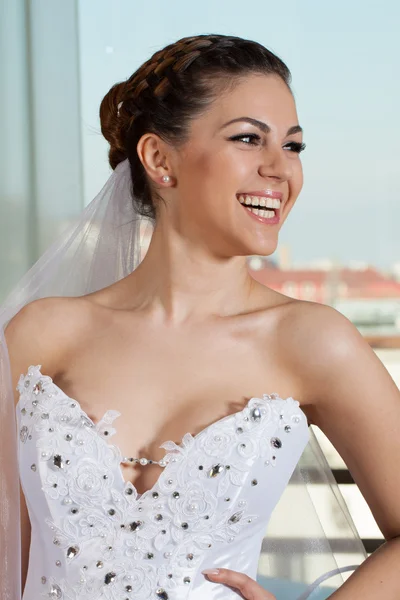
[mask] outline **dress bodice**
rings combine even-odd
[[[112,423],[121,413],[109,409],[98,423],[93,422],[74,399],[67,396],[38,366],[30,366],[27,375],[21,375],[17,388],[20,398],[16,408],[19,437],[19,468],[32,528],[28,575],[23,600],[37,600],[42,597],[60,600],[205,600],[232,600],[241,597],[234,590],[206,579],[200,570],[211,567],[224,567],[244,572],[255,579],[262,541],[272,512],[284,490],[309,439],[307,419],[298,402],[290,397],[283,399],[275,393],[251,398],[243,409],[214,422],[196,435],[185,434],[180,445],[168,440],[160,446],[166,450],[166,465],[152,488],[140,496],[131,482],[126,482],[121,471],[122,451],[109,441],[115,431]]]

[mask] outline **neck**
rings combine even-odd
[[[238,314],[249,309],[251,291],[256,284],[248,272],[245,256],[225,257],[218,256],[205,244],[196,244],[174,231],[161,225],[156,225],[145,257],[130,277],[132,291],[135,296],[135,304],[154,313],[156,317],[165,322],[178,323],[193,319],[199,320],[212,316],[226,316]]]

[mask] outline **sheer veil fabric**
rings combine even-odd
[[[26,274],[1,306],[0,313],[0,453],[1,467],[0,490],[0,542],[1,548],[0,581],[0,597],[4,600],[21,600],[20,520],[17,429],[10,366],[4,331],[11,318],[26,304],[36,299],[52,296],[77,296],[96,291],[126,276],[140,263],[146,222],[133,209],[129,163],[127,159],[117,166],[100,192],[83,211],[76,222],[57,239]],[[293,564],[297,567],[295,580],[303,585],[300,600],[317,597],[313,593],[328,579],[331,588],[335,589],[343,583],[342,572],[354,570],[367,556],[343,498],[315,435],[310,426],[310,440],[272,516],[267,537],[263,546],[263,573],[271,583],[270,590],[282,580],[293,578]],[[340,521],[341,537],[351,564],[342,563],[334,551],[330,538],[329,519],[331,513]],[[296,522],[302,526],[294,537],[288,529],[287,501],[291,493],[296,503]],[[304,557],[308,558],[307,569],[300,568]]]

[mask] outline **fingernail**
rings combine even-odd
[[[216,569],[205,569],[201,571],[203,573],[201,574],[214,575],[218,575],[219,573],[219,569],[215,568]]]

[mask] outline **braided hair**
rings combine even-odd
[[[156,213],[152,191],[144,168],[136,151],[137,143],[144,133],[150,132],[158,135],[167,142],[178,146],[188,140],[190,121],[204,112],[218,95],[236,84],[239,79],[250,74],[278,75],[290,88],[291,75],[289,70],[282,60],[259,43],[238,37],[212,34],[185,37],[157,52],[125,81],[113,85],[103,99],[100,106],[101,131],[109,143],[109,162],[113,170],[122,160],[129,159],[132,178],[132,188],[136,212],[155,221]]]

